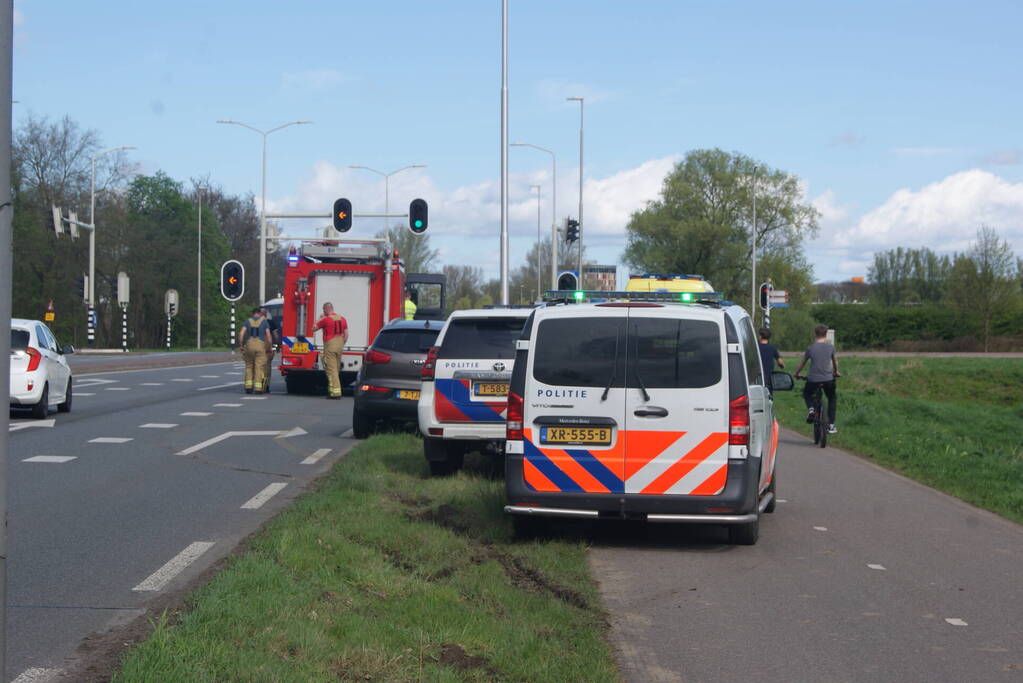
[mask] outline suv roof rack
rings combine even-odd
[[[695,304],[711,305],[715,306],[728,305],[723,299],[723,294],[718,292],[662,292],[618,291],[586,290],[550,290],[545,292],[543,298],[548,304],[589,303],[598,303],[618,301],[633,302],[649,302]]]

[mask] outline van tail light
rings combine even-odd
[[[390,354],[375,350],[370,350],[364,355],[364,364],[386,364],[390,362],[392,357]]]
[[[430,381],[434,380],[436,363],[439,352],[439,347],[434,346],[429,349],[427,356],[421,369],[421,379],[425,381]]]
[[[506,425],[506,439],[509,440],[519,441],[523,440],[524,403],[522,397],[516,393],[509,391]]]
[[[27,347],[25,351],[29,357],[27,371],[31,372],[37,370],[41,362],[42,356],[39,350],[33,347]]]
[[[750,434],[750,422],[749,399],[747,395],[744,395],[729,402],[729,445],[748,445]]]

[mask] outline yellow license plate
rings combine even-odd
[[[420,390],[398,390],[398,398],[401,399],[415,400],[418,401],[420,397]]]
[[[608,427],[542,427],[540,437],[541,443],[548,444],[574,444],[597,445],[610,445],[612,436],[612,428]]]
[[[291,350],[293,353],[300,354],[305,354],[309,353],[309,344],[302,342],[303,343],[297,342],[292,344]]]
[[[509,383],[505,382],[477,382],[474,386],[475,395],[480,396],[503,396],[507,395],[509,387]]]

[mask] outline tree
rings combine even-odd
[[[799,179],[793,175],[767,167],[744,155],[727,153],[719,149],[691,150],[664,180],[660,197],[632,215],[627,226],[628,244],[622,258],[625,263],[640,271],[649,272],[702,274],[718,289],[738,299],[750,289],[754,192],[757,206],[756,237],[758,262],[772,256],[776,263],[787,262],[794,268],[809,270],[802,253],[803,241],[818,234],[818,211],[805,203]],[[788,288],[788,283],[778,280],[779,287]]]
[[[939,256],[929,248],[909,249],[899,247],[895,249],[874,253],[874,263],[868,268],[868,277],[872,286],[873,297],[876,302],[886,306],[891,306],[909,303],[939,303],[944,297],[948,279],[952,265],[948,256]]]
[[[449,304],[449,311],[472,308],[472,302],[480,296],[483,283],[483,273],[482,268],[476,266],[454,265],[444,265],[443,270],[446,280],[446,297]]]
[[[950,297],[964,314],[975,314],[981,322],[984,351],[988,351],[992,319],[1011,302],[1017,290],[1015,257],[1009,243],[1001,239],[994,230],[984,225],[978,231],[976,240],[966,254],[958,254],[953,262],[950,286]]]
[[[425,233],[416,235],[403,226],[399,224],[377,233],[376,237],[387,239],[393,248],[398,251],[405,265],[406,273],[425,273],[433,271],[439,254],[438,250],[431,249],[429,243],[429,235]]]

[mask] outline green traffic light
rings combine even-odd
[[[416,220],[414,224],[416,228],[418,228],[422,227],[422,221],[420,220]]]

